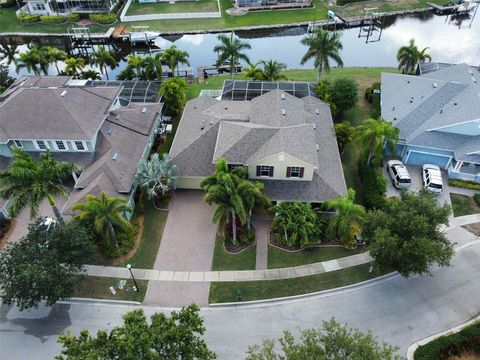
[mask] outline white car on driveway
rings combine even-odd
[[[422,179],[424,188],[431,192],[439,194],[443,191],[443,183],[442,174],[440,169],[437,165],[431,164],[424,164],[422,167]]]
[[[401,161],[397,160],[391,160],[387,162],[387,166],[388,172],[392,180],[392,183],[396,189],[405,189],[410,187],[411,183],[411,178],[409,173],[406,167]]]

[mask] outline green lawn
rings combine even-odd
[[[214,12],[218,11],[218,4],[217,0],[196,0],[194,1],[182,1],[171,4],[167,2],[157,3],[132,3],[127,11],[126,15],[140,15],[149,14],[172,13],[181,13],[204,12]]]
[[[226,252],[225,251],[223,246],[224,236],[219,234],[217,234],[212,265],[212,270],[216,271],[225,270],[255,270],[256,252],[255,246],[251,247],[242,253],[237,255],[232,255]]]
[[[460,216],[468,215],[478,213],[480,213],[480,207],[475,201],[472,197],[464,195],[457,194],[451,193],[450,196],[452,204],[453,213],[455,217]]]
[[[162,155],[169,152],[179,124],[180,116],[176,116],[178,117],[173,118],[172,131],[169,135],[168,133],[165,142],[158,147],[157,152],[161,155]],[[188,93],[188,88],[187,91]]]
[[[284,297],[315,292],[335,288],[352,284],[367,280],[382,275],[379,273],[368,273],[370,263],[332,272],[292,279],[282,280],[263,281],[241,282],[217,282],[210,284],[209,303],[216,303],[233,302],[238,301],[237,296],[237,291],[240,290],[241,296],[241,301],[246,301]]]
[[[308,248],[299,252],[291,253],[270,246],[268,252],[268,268],[280,268],[297,266],[336,259],[357,254],[363,251],[364,249],[349,250],[344,248],[336,247]]]
[[[72,297],[91,298],[99,299],[124,300],[142,302],[144,299],[148,284],[148,281],[144,280],[137,280],[137,284],[139,288],[139,292],[128,292],[123,289],[118,289],[117,284],[119,280],[127,280],[126,286],[135,285],[131,279],[122,279],[98,277],[86,276],[81,282],[77,284]],[[116,291],[116,296],[113,296],[109,289],[112,285]]]

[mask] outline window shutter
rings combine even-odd
[[[261,168],[262,167],[258,166],[256,168],[256,176],[259,177],[261,173]]]
[[[304,167],[300,167],[299,178],[303,178],[304,174]]]
[[[274,171],[274,167],[272,166],[270,166],[269,171],[269,177],[273,177]]]
[[[291,167],[287,167],[286,173],[286,177],[289,178],[291,175]]]

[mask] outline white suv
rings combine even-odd
[[[443,185],[442,174],[440,169],[437,165],[429,164],[424,164],[422,168],[422,176],[423,184],[424,188],[431,192],[440,194],[443,190]]]
[[[391,160],[387,162],[387,166],[388,172],[392,180],[394,187],[398,189],[404,189],[410,187],[411,183],[411,178],[408,171],[402,162],[398,160]]]

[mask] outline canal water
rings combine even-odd
[[[480,65],[480,15],[473,19],[469,18],[456,18],[452,16],[439,16],[429,13],[423,14],[409,15],[385,18],[382,31],[377,31],[367,40],[360,28],[353,28],[340,31],[343,48],[341,55],[346,67],[358,66],[363,67],[397,67],[396,53],[399,47],[407,44],[410,39],[414,38],[419,48],[429,47],[429,53],[434,61],[454,63],[467,63],[471,65]],[[313,61],[300,66],[300,61],[307,48],[299,42],[307,35],[307,29],[302,27],[278,30],[238,32],[238,36],[250,43],[252,49],[246,52],[252,62],[273,59],[285,63],[289,69],[313,68]],[[190,54],[190,64],[195,73],[198,66],[212,65],[215,61],[216,55],[213,51],[214,46],[218,43],[217,38],[218,34],[198,34],[192,35],[158,37],[155,43],[160,49],[164,49],[174,44],[179,48],[186,51]],[[140,50],[132,48],[126,44],[116,44],[124,59],[128,53],[145,53],[147,49]],[[117,68],[109,71],[110,79],[114,78],[125,66],[126,62],[122,60]],[[26,43],[18,47],[21,52],[26,49]],[[11,73],[16,74],[13,62],[10,66]],[[55,66],[50,66],[51,75],[56,73]],[[21,70],[20,74],[26,74],[26,70]],[[59,64],[61,70],[64,64]],[[58,44],[53,40],[47,41]],[[155,51],[154,46],[150,51]]]

